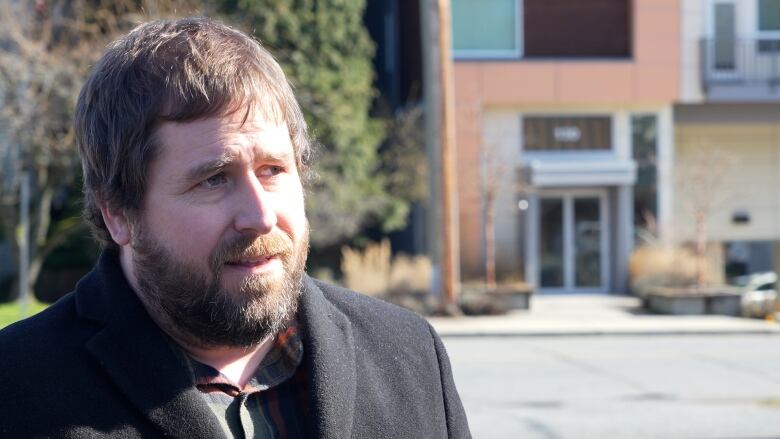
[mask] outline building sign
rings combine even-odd
[[[607,116],[524,116],[522,121],[523,127],[523,148],[528,151],[573,150],[610,150],[612,145],[611,126],[611,117]]]
[[[554,128],[554,139],[558,142],[576,142],[580,141],[581,137],[581,132],[579,128],[575,126],[560,126]]]

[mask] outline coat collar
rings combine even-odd
[[[76,309],[81,318],[101,322],[105,325],[87,344],[88,350],[130,401],[168,436],[187,438],[216,438],[225,436],[217,420],[193,384],[183,355],[151,319],[126,280],[115,253],[104,251],[96,267],[76,287]],[[356,390],[355,351],[351,325],[348,318],[326,298],[318,285],[309,276],[304,276],[298,317],[304,332],[304,366],[307,370],[312,408],[310,423],[314,437],[329,438],[351,438]]]
[[[355,350],[352,329],[349,319],[337,308],[327,300],[322,291],[312,279],[305,275],[299,311],[299,318],[304,329],[304,355],[309,381],[309,390],[313,405],[312,420],[313,436],[324,438],[351,438],[356,396]]]
[[[216,438],[225,437],[218,421],[194,385],[181,352],[175,349],[167,337],[151,319],[143,306],[127,282],[115,254],[104,252],[94,270],[79,282],[76,291],[77,311],[82,318],[103,322],[104,326],[86,345],[88,350],[128,399],[167,436],[186,438]]]

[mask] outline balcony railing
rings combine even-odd
[[[700,52],[702,83],[705,92],[710,95],[714,92],[727,90],[735,98],[776,98],[780,96],[780,39],[753,38],[749,39],[717,38],[702,39]]]

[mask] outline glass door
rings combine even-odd
[[[738,79],[739,57],[744,58],[747,50],[751,50],[749,45],[744,42],[737,42],[737,4],[732,0],[710,0],[708,7],[708,36],[704,44],[703,60],[706,77],[717,80],[731,80]]]
[[[599,288],[603,285],[602,276],[603,253],[602,245],[603,231],[601,221],[602,217],[601,204],[601,198],[595,197],[576,197],[572,199],[574,214],[573,258],[574,268],[574,288]]]
[[[561,288],[565,287],[564,222],[564,199],[560,196],[540,199],[540,229],[539,244],[540,284],[542,288]]]
[[[713,48],[714,54],[713,58],[715,70],[731,72],[736,68],[736,37],[735,4],[728,2],[718,2],[714,4],[714,31]]]
[[[540,196],[539,205],[539,281],[542,292],[559,293],[606,292],[608,273],[608,250],[606,195],[606,191],[571,191],[567,192],[547,192]]]

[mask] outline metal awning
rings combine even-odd
[[[540,187],[603,186],[615,186],[632,185],[636,182],[637,166],[635,160],[626,160],[612,159],[610,160],[588,161],[576,161],[572,160],[560,161],[533,160],[528,163],[527,171],[529,172],[530,182],[533,186]]]

